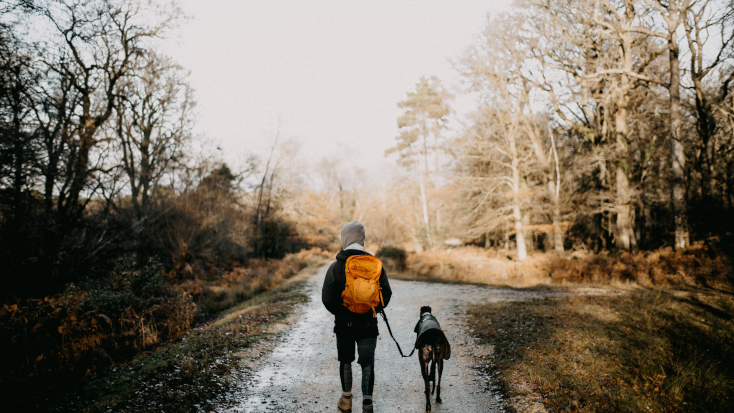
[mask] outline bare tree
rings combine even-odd
[[[468,164],[464,167],[469,179],[468,194],[472,195],[473,200],[469,204],[471,211],[466,216],[468,225],[475,231],[486,232],[496,230],[502,230],[515,235],[518,260],[524,260],[527,256],[523,211],[532,191],[526,187],[523,174],[527,160],[530,155],[529,148],[522,142],[524,137],[519,123],[510,112],[486,105],[476,113],[474,127],[468,131],[462,143],[465,149],[465,159]],[[508,231],[504,223],[509,219],[513,231]],[[478,226],[481,221],[492,226]]]
[[[586,162],[591,161],[592,170],[586,172],[594,176],[594,184],[586,189],[589,193],[582,200],[588,211],[603,221],[605,216],[627,208],[618,208],[618,197],[610,195],[613,186],[609,179],[608,168],[615,160],[606,149],[609,144],[611,117],[615,112],[615,105],[609,93],[610,83],[607,75],[598,74],[599,70],[618,63],[616,51],[610,53],[610,41],[599,33],[599,27],[594,21],[596,3],[592,1],[560,1],[526,0],[518,3],[521,8],[518,17],[523,23],[517,34],[517,42],[526,45],[529,62],[524,63],[527,68],[523,75],[534,87],[539,102],[545,100],[553,112],[558,123],[585,141],[581,145],[587,147]],[[539,162],[545,163],[544,169],[549,183],[556,181],[549,174],[553,172],[549,158],[543,162],[543,156],[536,156]],[[561,190],[549,188],[550,194]],[[536,141],[539,133],[531,133]],[[537,128],[539,124],[527,123]],[[610,225],[606,230],[612,232]]]
[[[340,157],[323,158],[316,167],[324,185],[324,191],[332,196],[333,203],[338,206],[338,220],[342,225],[355,219],[358,201],[357,177],[363,174],[364,171],[357,169],[345,162]]]
[[[2,213],[2,220],[11,221],[14,227],[23,221],[27,202],[24,199],[27,191],[33,187],[33,181],[37,175],[36,165],[37,147],[36,131],[33,122],[33,111],[34,107],[32,93],[38,83],[40,75],[34,66],[33,56],[28,53],[28,48],[6,27],[0,27],[0,187],[9,188],[11,193],[10,200],[10,210]]]
[[[302,184],[299,180],[298,165],[294,162],[299,150],[299,144],[293,139],[283,139],[279,129],[273,141],[264,170],[260,171],[262,175],[255,190],[255,228],[254,251],[257,256],[273,256],[265,249],[276,247],[266,239],[276,234],[277,229],[272,226],[278,222],[278,215],[296,214],[294,210],[286,211],[281,208],[283,200],[289,196],[293,195],[294,188]]]
[[[58,36],[46,49],[46,62],[63,81],[68,83],[77,95],[77,105],[73,112],[73,131],[69,135],[67,162],[65,166],[64,179],[59,190],[57,201],[57,209],[67,221],[78,219],[86,204],[81,197],[87,186],[89,175],[95,171],[90,168],[91,151],[101,142],[100,130],[112,115],[117,101],[117,85],[137,63],[146,41],[159,36],[176,21],[181,12],[175,7],[152,11],[148,3],[138,0],[107,0],[92,2],[69,0],[49,2],[43,9],[43,13],[56,31]]]
[[[603,65],[586,76],[594,81],[602,77],[609,79],[608,99],[614,104],[614,120],[616,148],[616,209],[617,215],[616,228],[619,248],[627,250],[636,242],[633,229],[632,214],[632,197],[630,191],[630,175],[629,144],[634,137],[630,134],[628,110],[634,90],[641,84],[655,82],[655,79],[644,73],[663,51],[645,36],[640,36],[639,30],[648,30],[651,25],[650,19],[641,7],[633,0],[628,0],[612,2],[607,0],[597,0],[593,6],[593,21],[599,27],[595,30],[601,38],[612,43],[608,50],[608,56],[599,60]]]
[[[149,205],[151,192],[158,184],[164,174],[170,171],[171,166],[182,159],[184,146],[190,137],[193,120],[192,110],[194,106],[191,89],[186,82],[181,68],[171,62],[169,58],[162,57],[152,52],[147,52],[141,59],[140,68],[134,68],[120,85],[119,102],[116,106],[115,131],[122,155],[121,165],[128,178],[134,207],[140,220],[143,216],[143,212]]]
[[[691,5],[691,0],[643,0],[656,14],[662,22],[663,29],[659,31],[652,29],[636,29],[639,33],[663,39],[667,44],[669,63],[669,80],[666,85],[669,93],[669,132],[671,149],[672,193],[672,206],[675,225],[675,240],[674,244],[676,249],[686,249],[690,243],[688,219],[686,187],[686,159],[682,135],[681,79],[680,72],[680,49],[677,31],[682,26]]]
[[[529,92],[530,85],[522,75],[525,60],[523,54],[514,41],[521,21],[504,16],[488,23],[482,43],[470,50],[462,60],[462,74],[470,84],[471,89],[482,96],[482,104],[466,142],[473,163],[479,162],[482,167],[477,170],[480,176],[488,180],[489,187],[483,191],[488,196],[493,193],[508,200],[516,236],[518,259],[523,260],[527,256],[524,224],[528,221],[523,215],[524,203],[529,199],[533,192],[528,183],[533,154],[544,160],[536,128],[532,125]]]
[[[706,78],[711,74],[716,72],[727,60],[732,58],[731,49],[734,44],[734,11],[730,4],[709,0],[705,0],[692,3],[683,21],[690,58],[690,75],[695,95],[696,128],[702,149],[696,166],[701,172],[701,196],[707,198],[714,198],[717,188],[716,158],[717,154],[715,136],[717,128],[716,122],[715,105],[719,102],[725,100],[728,87],[723,87],[711,96],[706,84]],[[717,50],[714,57],[708,61],[704,60],[704,47],[713,43]],[[723,79],[723,83],[728,85],[731,80],[731,73],[728,79]]]
[[[558,117],[571,127],[588,135],[593,142],[605,140],[609,135],[613,136],[616,148],[614,163],[615,173],[615,194],[613,211],[616,215],[616,238],[618,247],[627,250],[635,244],[632,215],[633,198],[630,189],[629,145],[634,138],[629,129],[629,108],[633,94],[639,85],[657,81],[646,72],[663,51],[645,36],[639,34],[638,29],[647,30],[651,25],[650,18],[635,1],[587,0],[589,1],[549,3],[542,1],[526,1],[523,5],[531,11],[541,13],[541,17],[531,22],[526,42],[534,47],[536,57],[542,69],[539,75],[533,76],[537,85],[546,91]],[[565,87],[568,104],[561,101],[555,73],[565,74],[570,80]]]
[[[57,192],[57,183],[63,179],[64,169],[62,163],[65,159],[74,131],[74,122],[73,113],[79,103],[79,96],[66,74],[59,74],[53,67],[45,66],[42,70],[44,80],[40,82],[34,93],[34,112],[39,134],[42,140],[43,154],[39,159],[44,181],[43,185],[44,209],[46,216],[50,219],[54,212],[54,202]]]

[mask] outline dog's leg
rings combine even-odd
[[[439,360],[437,361],[438,365],[438,373],[436,385],[436,402],[438,403],[442,403],[441,397],[440,394],[440,383],[442,374],[443,366],[443,359],[442,355],[439,355]]]
[[[429,380],[430,382],[429,368],[428,364],[432,357],[431,353],[432,353],[431,349],[429,345],[425,345],[420,348],[419,359],[421,370],[422,376],[424,380],[426,403],[426,412],[431,413],[430,393],[430,389]]]
[[[435,390],[436,374],[436,372],[435,351],[433,355],[432,353],[432,360],[430,360],[431,367],[430,368],[430,380],[432,384],[431,389],[431,394],[434,394]]]

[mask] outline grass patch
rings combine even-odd
[[[529,401],[539,402],[552,411],[658,411],[662,412],[697,411],[706,412],[729,411],[734,393],[734,304],[731,296],[673,292],[650,289],[629,291],[612,296],[578,296],[560,299],[538,299],[520,302],[505,302],[474,306],[468,310],[470,328],[482,344],[494,346],[491,354],[481,367],[485,374],[494,376],[512,405],[523,406]]]
[[[301,292],[302,282],[295,281],[262,294],[227,311],[219,320],[192,330],[180,338],[156,349],[142,354],[129,362],[115,366],[105,375],[88,381],[77,393],[68,395],[65,402],[58,406],[57,411],[102,412],[184,412],[209,411],[215,407],[217,396],[226,393],[232,384],[229,373],[240,365],[244,352],[274,338],[273,324],[284,320],[292,311],[295,305],[305,302],[308,298]]]
[[[388,275],[389,279],[392,279],[404,281],[416,281],[432,283],[449,284],[472,285],[486,285],[486,284],[478,282],[467,281],[458,279],[451,279],[428,276],[424,276],[418,275],[402,272],[389,272]]]
[[[611,285],[617,287],[634,285],[646,287],[685,289],[683,288],[700,288],[713,289],[733,293],[734,280],[728,244],[726,248],[703,242],[698,242],[684,251],[675,251],[669,247],[651,251],[611,254],[607,250],[598,254],[580,251],[569,252],[559,255],[549,252],[532,252],[524,261],[517,261],[511,250],[484,249],[470,246],[443,250],[432,250],[411,254],[406,261],[406,273],[419,277],[435,278],[518,288],[548,285],[573,285],[580,284]]]

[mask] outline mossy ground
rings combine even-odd
[[[493,346],[492,355],[481,364],[485,374],[494,376],[512,405],[522,407],[526,401],[534,400],[550,411],[655,411],[664,412],[697,411],[703,412],[730,411],[734,396],[734,299],[727,294],[664,291],[652,289],[612,290],[605,296],[588,296],[578,295],[559,299],[551,298],[477,305],[469,309],[469,327],[482,344]]]

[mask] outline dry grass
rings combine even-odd
[[[650,252],[627,253],[619,256],[578,252],[563,255],[533,253],[523,262],[515,261],[511,251],[491,251],[469,247],[414,254],[408,258],[408,271],[417,277],[519,287],[590,284],[607,286],[608,296],[583,296],[480,305],[470,309],[470,329],[482,343],[491,347],[491,356],[483,361],[481,368],[498,383],[509,398],[509,409],[519,411],[653,411],[668,412],[691,411],[728,411],[734,389],[734,305],[731,261],[726,253],[704,243],[698,243],[686,251],[678,252],[666,248]]]
[[[516,287],[525,287],[543,284],[550,284],[552,280],[545,269],[553,257],[549,254],[543,254],[531,255],[529,259],[520,262],[512,260],[513,251],[499,250],[486,250],[475,247],[464,247],[441,250],[433,250],[409,255],[407,261],[407,272],[422,277],[496,285],[506,285]]]
[[[259,293],[273,289],[292,277],[305,267],[319,264],[330,258],[332,254],[319,248],[314,248],[293,254],[288,254],[283,260],[265,259],[251,259],[246,266],[235,267],[230,271],[224,272],[207,269],[202,261],[196,261],[185,269],[190,278],[180,283],[179,287],[193,297],[197,305],[200,319],[206,319],[245,300],[253,298]]]
[[[659,290],[638,290],[611,297],[575,297],[558,300],[550,299],[480,305],[470,309],[470,327],[483,344],[492,346],[491,356],[483,364],[484,373],[495,377],[516,410],[524,410],[527,404],[542,403],[541,407],[555,411],[657,411],[662,412],[697,411],[705,412],[729,411],[734,391],[734,301],[731,296],[682,294],[675,295]]]
[[[587,283],[591,284],[690,287],[708,287],[730,291],[732,283],[731,263],[727,255],[703,243],[698,243],[684,252],[673,251],[670,247],[650,252],[625,253],[615,258],[608,253],[594,254],[576,251],[560,257],[552,253],[532,253],[525,261],[515,261],[513,251],[503,250],[489,250],[473,247],[429,251],[410,255],[407,260],[408,272],[417,276],[495,285],[502,285],[520,288],[541,285]]]

